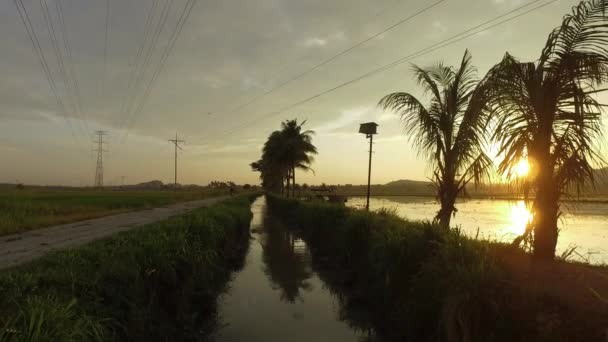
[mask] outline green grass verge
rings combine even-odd
[[[85,190],[0,190],[0,235],[4,235],[51,225],[77,221],[130,210],[158,207],[184,201],[194,200],[227,194],[227,190],[211,189],[206,189],[199,191],[107,191]]]
[[[314,269],[340,302],[339,316],[352,326],[365,331],[373,328],[383,341],[589,341],[603,339],[605,326],[601,324],[586,324],[592,317],[579,316],[561,304],[559,298],[540,297],[526,290],[525,284],[513,284],[493,252],[507,246],[468,238],[456,230],[445,230],[431,223],[406,221],[387,211],[371,213],[322,202],[304,202],[269,196],[268,201],[271,213],[281,217],[300,230],[312,253]]]
[[[224,290],[232,271],[242,267],[249,237],[248,229],[251,216],[250,206],[253,196],[242,196],[154,224],[139,228],[77,248],[54,253],[25,265],[0,272],[0,341],[111,341],[115,340],[148,341],[201,340],[212,330],[215,322],[217,296]]]

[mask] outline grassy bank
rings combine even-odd
[[[608,325],[608,305],[586,288],[579,288],[582,298],[592,299],[588,302],[564,299],[563,293],[548,291],[557,282],[568,283],[574,280],[550,278],[564,265],[549,266],[548,272],[540,273],[541,278],[528,275],[523,278],[518,270],[526,256],[503,245],[466,238],[457,231],[447,231],[427,223],[406,221],[388,212],[371,214],[321,202],[302,202],[270,197],[269,204],[271,211],[299,227],[312,252],[314,269],[341,301],[340,316],[351,325],[364,330],[373,328],[383,340],[394,341],[603,341]],[[510,267],[505,259],[512,261],[520,258],[517,268]],[[570,278],[580,277],[573,273]]]
[[[6,190],[0,190],[0,235],[4,235],[52,225],[78,221],[126,211],[156,207],[172,204],[177,202],[201,199],[226,194],[227,190],[209,189],[197,191],[108,191],[86,190]]]
[[[249,238],[248,227],[251,216],[250,205],[253,197],[242,196],[222,203],[127,232],[75,249],[58,252],[28,264],[0,272],[0,341],[112,341],[116,340],[149,341],[200,340],[211,331],[215,322],[217,296],[223,291],[232,272],[242,266]]]

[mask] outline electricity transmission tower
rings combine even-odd
[[[104,136],[107,135],[107,131],[99,130],[93,132],[97,135],[97,140],[92,142],[97,143],[97,148],[92,150],[97,153],[97,160],[95,176],[95,181],[94,183],[95,187],[103,187],[103,153],[108,151],[103,148],[104,140]]]
[[[177,131],[176,134],[175,139],[169,139],[168,141],[174,144],[175,148],[175,164],[174,183],[174,188],[177,189],[177,155],[178,149],[182,149],[180,145],[179,147],[179,143],[185,143],[185,141],[183,140],[179,140],[178,138]]]

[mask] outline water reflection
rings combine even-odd
[[[600,264],[608,262],[608,203],[574,202],[566,202],[561,206],[564,212],[559,221],[560,231],[557,248],[558,254],[574,246],[578,247],[576,253],[580,253],[572,259]],[[518,201],[483,199],[470,199],[457,202],[458,212],[452,221],[455,226],[459,226],[465,234],[474,237],[510,242],[524,231],[526,224],[531,217],[522,200]],[[391,196],[389,197],[373,197],[370,202],[370,209],[375,210],[382,208],[394,208],[399,215],[408,219],[417,220],[430,220],[440,207],[432,197],[402,196]],[[365,198],[359,197],[350,198],[346,205],[364,209],[365,203]]]
[[[531,221],[533,216],[530,211],[526,205],[524,201],[519,201],[510,205],[510,218],[511,222],[510,231],[515,235],[521,235],[524,233],[527,226]]]
[[[252,235],[249,249],[244,268],[235,277],[231,283],[229,292],[220,300],[220,310],[221,326],[213,337],[217,342],[238,341],[264,341],[316,342],[367,341],[368,335],[355,328],[344,309],[345,297],[337,297],[329,291],[328,287],[338,289],[323,282],[312,265],[312,257],[305,243],[291,230],[267,212],[264,198],[259,198],[252,207],[254,215],[251,224]]]
[[[281,221],[268,214],[265,218],[262,240],[264,271],[275,288],[281,291],[280,299],[292,303],[297,299],[302,300],[299,290],[310,290],[312,285],[307,280],[313,275],[310,266],[310,255],[307,250],[304,242],[300,239],[295,237],[293,233],[287,230]]]

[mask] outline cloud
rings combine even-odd
[[[207,145],[199,145],[194,148],[195,152],[197,156],[222,155],[247,154],[253,152],[257,152],[259,149],[261,147],[255,144],[247,143],[240,143],[236,144],[216,145],[205,144]]]
[[[406,141],[406,139],[405,135],[401,134],[397,134],[392,136],[376,138],[374,141],[375,142],[381,143],[386,142]]]
[[[226,86],[227,82],[221,78],[211,75],[205,75],[201,77],[199,76],[192,76],[192,80],[200,82],[202,83],[210,88],[214,89],[218,89]]]
[[[257,79],[247,76],[241,81],[241,85],[243,89],[248,90],[254,88],[259,88],[262,86],[260,82]]]
[[[383,113],[377,120],[378,122],[382,122],[395,121],[399,119],[399,117],[397,114],[393,113]]]
[[[447,26],[442,23],[442,22],[438,20],[436,20],[431,23],[432,29],[429,34],[427,34],[428,37],[433,38],[438,38],[443,36],[448,30]]]
[[[370,113],[371,109],[370,107],[360,107],[356,108],[343,110],[338,117],[321,125],[314,128],[313,130],[317,132],[326,133],[330,133],[338,129],[343,128],[361,120],[365,116]]]
[[[513,6],[520,5],[522,2],[522,0],[493,0],[492,2],[497,5],[502,5],[507,4],[511,6]]]
[[[324,47],[328,44],[332,42],[345,40],[346,36],[343,31],[340,31],[325,37],[311,37],[304,40],[302,44],[304,47],[311,48],[317,48]]]
[[[321,47],[326,45],[327,43],[327,39],[325,39],[317,37],[313,37],[306,40],[303,44],[306,47]]]

